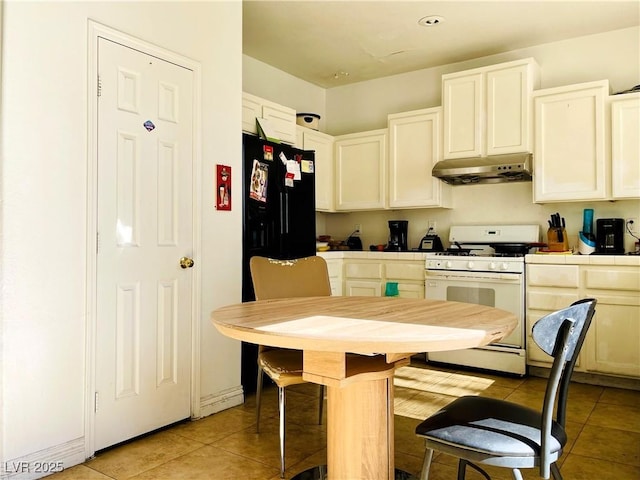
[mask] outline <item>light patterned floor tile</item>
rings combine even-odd
[[[269,478],[278,473],[278,470],[270,466],[262,464],[250,458],[233,454],[210,446],[206,446],[165,463],[131,478],[131,480],[182,480],[186,479],[195,480],[208,480],[213,479],[220,480],[251,479],[260,480]]]
[[[568,480],[634,480],[640,478],[640,467],[631,466],[608,461],[578,455],[571,453],[567,458],[560,470],[564,478]]]
[[[617,463],[621,463],[640,467],[640,433],[620,430],[599,426],[585,425],[573,447],[572,452],[579,455],[604,460],[610,460]]]
[[[86,462],[87,467],[119,480],[126,479],[167,462],[180,456],[202,447],[202,443],[186,438],[169,431],[162,431],[131,443],[116,447],[99,454],[93,459]]]
[[[76,466],[63,470],[64,471],[45,477],[49,480],[109,480],[113,478],[83,465],[76,465]]]
[[[635,432],[640,432],[640,405],[637,406],[617,405],[598,403],[594,409],[587,422],[588,425],[606,427]]]

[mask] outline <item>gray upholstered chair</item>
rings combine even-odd
[[[426,449],[421,479],[427,480],[434,450],[459,458],[458,480],[465,479],[466,465],[474,468],[486,478],[491,478],[477,464],[510,468],[514,479],[522,480],[520,469],[539,468],[540,477],[546,479],[553,475],[554,480],[562,480],[557,463],[567,439],[565,428],[567,399],[572,371],[595,311],[596,299],[586,299],[575,303],[569,307],[550,314],[537,321],[533,327],[532,335],[535,342],[542,350],[554,358],[548,381],[541,411],[502,400],[477,396],[465,396],[456,400],[431,416],[416,427],[416,434],[426,439]],[[554,419],[554,406],[558,410]]]
[[[326,262],[322,257],[314,256],[291,260],[278,260],[255,256],[250,259],[250,267],[256,300],[296,297],[331,296],[331,290]],[[256,430],[259,434],[261,398],[263,373],[267,374],[278,387],[279,409],[279,425],[281,468],[280,477],[284,478],[285,464],[285,388],[291,385],[305,383],[302,377],[303,362],[302,351],[262,346],[258,348],[258,369],[256,399]],[[324,393],[324,387],[320,385],[318,423],[322,423]]]

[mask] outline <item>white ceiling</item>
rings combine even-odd
[[[365,1],[359,0],[341,1],[303,0],[291,1],[243,0],[243,53],[297,77],[322,87],[327,88],[435,66],[448,64],[570,38],[640,25],[640,0],[606,1],[565,1],[557,0],[535,1],[506,0],[500,1]],[[428,15],[444,16],[444,21],[435,27],[421,27],[417,21]]]

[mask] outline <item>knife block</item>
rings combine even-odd
[[[556,227],[552,227],[547,230],[547,239],[548,251],[559,252],[568,251],[569,249],[568,239],[565,228]]]

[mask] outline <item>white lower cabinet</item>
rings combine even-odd
[[[345,260],[344,270],[345,280],[345,296],[382,296],[383,269],[383,264],[375,260]]]
[[[591,266],[581,267],[584,293],[585,297],[597,298],[596,312],[589,339],[585,346],[586,366],[589,371],[635,377],[640,377],[640,269],[636,267],[612,267]]]
[[[424,260],[382,259],[351,259],[345,258],[344,263],[345,296],[384,296],[389,282],[397,284],[399,298],[425,298]]]
[[[578,265],[528,264],[526,272],[527,278],[527,344],[528,364],[547,367],[551,366],[551,359],[535,345],[531,337],[531,330],[534,323],[544,315],[568,306],[577,300],[585,298],[593,298],[597,299],[596,312],[586,338],[576,366],[577,371],[636,378],[640,378],[640,266],[610,265]]]
[[[579,283],[580,278],[578,265],[526,265],[526,303],[527,307],[526,316],[526,336],[527,364],[535,366],[550,367],[554,359],[540,349],[532,339],[532,326],[542,317],[557,310],[567,307],[580,298]],[[575,366],[576,371],[584,371],[582,359],[582,351]]]

